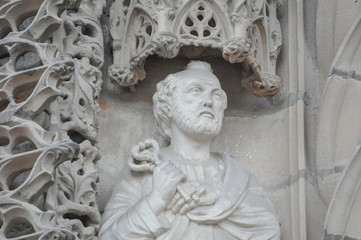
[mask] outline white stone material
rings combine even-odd
[[[361,217],[360,210],[361,209],[360,200],[361,196],[360,191],[361,153],[360,148],[361,130],[360,119],[361,115],[359,109],[361,102],[360,92],[361,90],[361,72],[359,67],[361,62],[361,45],[359,40],[361,37],[361,14],[356,19],[342,43],[334,60],[330,72],[330,76],[327,81],[322,106],[320,110],[320,115],[318,136],[317,143],[317,166],[320,169],[332,172],[329,176],[323,177],[320,170],[319,185],[320,194],[328,204],[328,210],[323,233],[324,239],[330,239],[338,237],[347,237],[351,239],[360,239],[361,233],[359,226]]]
[[[210,63],[228,97],[228,104],[220,133],[213,139],[210,149],[223,154],[211,154],[210,164],[219,155],[224,166],[233,160],[222,152],[230,152],[236,161],[246,164],[259,181],[274,205],[280,224],[281,239],[303,240],[308,239],[361,239],[360,149],[361,127],[360,123],[361,87],[360,17],[361,1],[319,0],[310,1],[252,0],[0,0],[0,239],[98,239],[101,216],[115,186],[121,181],[134,181],[134,174],[151,180],[157,165],[161,166],[169,142],[159,133],[152,109],[152,99],[157,83],[171,73],[182,71],[190,60],[203,60]],[[174,193],[190,202],[205,198],[211,203],[215,192],[220,193],[220,188],[210,188],[208,184],[186,184],[184,179]],[[149,156],[139,162],[145,146],[158,158],[148,166]],[[156,139],[144,141],[130,152],[132,145],[144,139]],[[193,171],[182,169],[189,180]],[[209,164],[201,169],[214,170],[214,165]],[[163,124],[165,134],[171,131]],[[217,228],[217,224],[211,224],[211,228]]]
[[[229,155],[210,152],[210,142],[220,131],[222,125],[223,113],[227,105],[227,97],[220,85],[219,81],[211,71],[209,64],[197,61],[189,64],[188,69],[168,76],[164,81],[158,83],[157,91],[153,97],[154,105],[154,114],[159,124],[161,132],[165,137],[170,139],[170,146],[160,149],[156,141],[148,139],[133,147],[128,165],[133,172],[116,187],[104,213],[102,227],[100,233],[100,239],[251,239],[280,239],[279,223],[273,205],[267,198],[260,185],[249,171],[247,167]]]
[[[100,215],[96,202],[96,186],[98,175],[95,164],[99,158],[99,151],[96,146],[97,141],[98,123],[97,115],[99,108],[97,100],[102,82],[100,68],[103,62],[103,39],[99,21],[104,1],[58,0],[16,0],[0,2],[0,219],[0,239],[95,239],[100,223]]]
[[[276,74],[276,63],[282,42],[280,25],[276,17],[276,10],[281,2],[277,0],[234,0],[226,2],[222,0],[211,1],[161,0],[130,1],[116,0],[112,6],[110,20],[110,31],[113,41],[113,64],[109,69],[109,75],[113,83],[122,86],[128,86],[133,90],[138,81],[145,79],[146,75],[144,64],[149,55],[156,54],[165,58],[175,58],[179,53],[181,48],[186,46],[207,47],[221,50],[224,59],[232,63],[243,63],[243,75],[241,80],[242,86],[258,97],[275,95],[279,90],[282,81]]]

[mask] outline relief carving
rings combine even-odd
[[[244,76],[240,84],[258,97],[275,95],[279,90],[281,83],[280,78],[276,76],[276,62],[282,43],[281,29],[276,16],[276,10],[281,2],[273,0],[235,0],[226,2],[222,1],[196,1],[174,0],[145,1],[135,0],[129,1],[115,0],[111,8],[110,25],[110,31],[113,41],[114,59],[113,64],[109,69],[110,76],[114,84],[131,87],[135,91],[134,85],[145,78],[144,63],[149,55],[156,54],[165,58],[175,58],[179,53],[179,49],[184,46],[208,47],[222,50],[223,58],[231,63],[244,63]]]
[[[223,114],[227,104],[227,98],[225,93],[221,88],[219,81],[212,71],[208,63],[197,61],[192,61],[186,70],[170,75],[164,80],[157,84],[157,91],[153,97],[153,104],[154,115],[159,125],[161,134],[170,141],[170,146],[160,149],[157,142],[152,139],[148,139],[133,147],[128,165],[132,172],[124,178],[114,190],[105,210],[99,235],[100,239],[229,239],[280,239],[280,232],[278,220],[272,203],[268,200],[264,191],[253,175],[249,172],[248,168],[237,160],[226,154],[210,152],[210,144],[212,140],[221,130]]]
[[[97,115],[99,108],[97,101],[102,83],[100,68],[103,62],[103,43],[99,20],[104,2],[91,0],[84,1],[18,0],[0,4],[0,159],[0,238],[43,239],[96,239],[100,221],[100,216],[95,200],[98,175],[95,165],[99,158],[99,151],[96,146],[98,127]]]

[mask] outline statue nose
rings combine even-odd
[[[212,107],[213,103],[212,99],[209,97],[203,102],[203,106],[206,107]]]

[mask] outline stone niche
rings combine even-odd
[[[282,207],[289,206],[289,191],[286,180],[289,173],[287,151],[284,151],[284,147],[287,143],[288,136],[287,121],[288,113],[287,109],[282,103],[276,104],[272,98],[258,98],[241,87],[237,78],[241,72],[238,64],[230,64],[221,57],[213,57],[206,60],[211,64],[215,74],[220,79],[222,87],[228,95],[228,107],[226,111],[222,129],[220,134],[212,143],[212,151],[219,152],[227,152],[247,165],[262,183],[271,200],[275,204],[281,223],[287,225],[287,220],[290,216],[288,211],[281,211]],[[100,114],[99,144],[102,157],[102,162],[98,164],[100,177],[99,190],[98,204],[101,212],[110,197],[113,187],[122,180],[122,171],[128,171],[126,163],[130,155],[130,150],[133,145],[147,138],[155,138],[163,147],[169,143],[160,135],[156,122],[153,115],[153,106],[152,97],[155,91],[155,84],[164,79],[168,74],[183,70],[190,60],[184,57],[178,57],[170,60],[152,56],[147,59],[145,66],[147,78],[138,84],[135,92],[109,84],[104,84],[100,99],[106,104]],[[285,230],[283,234],[291,234]],[[163,69],[166,63],[167,68]]]
[[[360,89],[360,17],[361,1],[315,0],[282,1],[276,0],[193,0],[2,0],[0,4],[0,239],[97,239],[103,212],[114,188],[126,175],[131,146],[147,138],[155,138],[163,147],[169,143],[160,135],[153,114],[152,99],[157,83],[170,74],[184,69],[191,59],[209,62],[229,98],[221,132],[212,143],[211,151],[227,152],[248,166],[258,179],[274,205],[279,219],[282,239],[361,239],[360,224],[360,149],[361,128],[359,123]]]
[[[160,135],[154,118],[152,97],[156,89],[156,84],[170,74],[183,70],[192,58],[210,63],[228,97],[228,104],[221,133],[212,143],[212,151],[228,152],[248,166],[262,183],[275,207],[281,223],[282,239],[291,239],[292,233],[290,223],[291,215],[290,211],[291,205],[288,179],[290,175],[288,146],[289,132],[288,120],[290,112],[287,98],[289,85],[287,81],[281,83],[281,79],[287,79],[286,72],[280,64],[278,71],[281,75],[277,76],[276,71],[277,56],[281,49],[282,38],[280,25],[276,17],[276,8],[279,14],[284,14],[284,7],[276,1],[249,1],[246,5],[242,5],[242,1],[231,1],[227,5],[221,1],[134,1],[129,2],[115,1],[110,7],[110,29],[113,52],[109,74],[111,81],[104,81],[100,98],[104,104],[100,116],[99,144],[102,160],[98,165],[100,177],[98,205],[101,212],[109,199],[113,188],[123,179],[124,171],[128,171],[126,163],[130,156],[130,147],[147,138],[154,138],[163,146],[169,144]],[[204,22],[213,20],[222,34],[210,37],[199,34],[193,36],[192,31],[201,31],[196,26],[196,20],[200,26]],[[177,32],[183,26],[181,20],[191,25],[190,21],[194,22],[192,30],[188,33]],[[166,17],[170,26],[166,27],[159,22],[161,17]],[[287,49],[283,50],[281,58],[287,59]],[[246,30],[242,31],[233,26],[243,26]],[[260,29],[258,24],[264,24],[265,29]],[[236,45],[235,49],[229,51],[232,44]],[[133,19],[141,15],[143,19]],[[272,50],[277,49],[272,58]],[[167,14],[162,13],[163,9]]]

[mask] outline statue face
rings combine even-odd
[[[210,137],[212,138],[218,134],[222,125],[223,113],[226,106],[226,95],[221,88],[219,81],[213,74],[203,71],[200,73],[196,70],[194,75],[188,76],[184,79],[180,79],[178,83],[179,83],[173,97],[172,114],[173,123],[184,133],[196,137]]]

